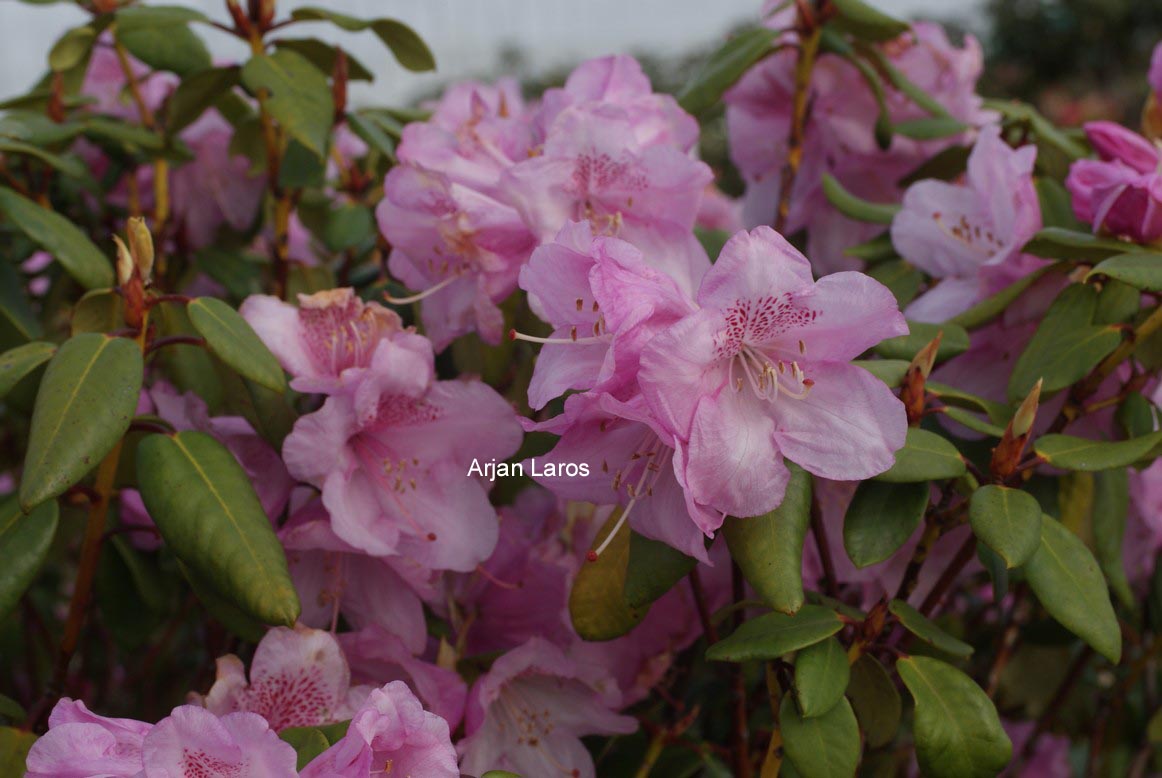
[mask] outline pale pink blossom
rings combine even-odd
[[[615,683],[597,668],[572,662],[558,647],[536,637],[497,659],[471,690],[466,717],[466,738],[458,744],[462,770],[475,776],[496,768],[531,776],[574,778],[595,778],[593,759],[579,738],[588,735],[626,734],[637,729],[634,719],[614,713],[621,700]]]
[[[232,713],[219,717],[198,706],[186,705],[179,707],[153,727],[145,738],[142,750],[143,778],[187,778],[191,776],[260,776],[264,778],[296,778],[297,756],[293,747],[281,739],[262,717],[253,713]]]
[[[1078,219],[1093,225],[1094,232],[1102,232],[1140,242],[1152,242],[1162,237],[1162,159],[1156,147],[1143,137],[1114,123],[1101,121],[1085,124],[1086,134],[1100,159],[1081,159],[1073,164],[1065,183],[1072,196],[1073,210]]]
[[[350,778],[383,774],[429,778],[459,778],[455,752],[450,739],[448,724],[438,716],[425,710],[405,684],[397,681],[372,691],[360,709],[353,714],[348,731],[340,741],[311,761],[301,773],[301,778]]]
[[[937,280],[937,284],[910,304],[905,314],[911,319],[928,322],[943,322],[1043,265],[1046,261],[1021,253],[1022,248],[1042,226],[1040,207],[1032,176],[1036,152],[1034,145],[1013,149],[1006,144],[996,124],[983,129],[969,158],[966,178],[961,184],[927,179],[914,184],[905,192],[902,210],[895,216],[891,228],[892,243],[902,257]]]
[[[130,719],[107,718],[91,713],[82,701],[64,698],[57,702],[50,715],[48,732],[34,743],[27,759],[27,778],[90,778],[95,775],[109,778],[131,778],[140,774],[142,769],[142,744],[153,725]]]
[[[216,681],[204,697],[194,696],[207,710],[220,717],[237,712],[257,713],[277,732],[291,727],[318,726],[346,719],[368,694],[369,688],[350,686],[350,670],[336,639],[330,632],[299,626],[294,628],[276,627],[268,631],[256,648],[248,674],[242,661],[232,654],[218,658]]]

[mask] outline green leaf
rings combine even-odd
[[[1036,499],[1028,493],[1021,490],[995,485],[986,485],[975,491],[971,498],[969,515],[972,529],[976,537],[1000,556],[1009,568],[1022,566],[1031,558],[1040,545],[1041,508]]]
[[[1008,591],[1009,583],[1008,567],[1002,558],[986,546],[982,544],[977,544],[977,555],[983,567],[988,571],[993,589],[993,601],[996,602],[1003,598]]]
[[[804,719],[826,714],[842,699],[849,682],[850,668],[846,651],[841,643],[833,637],[803,649],[797,653],[794,663],[794,687],[796,701]]]
[[[14,495],[0,501],[0,560],[4,561],[0,569],[0,622],[15,607],[40,570],[50,549],[58,524],[58,507],[56,501],[48,501],[36,507],[31,513],[25,514]]]
[[[1043,381],[1042,392],[1047,393],[1064,388],[1083,378],[1106,356],[1120,344],[1122,336],[1117,327],[1093,324],[1097,306],[1097,291],[1088,285],[1072,284],[1062,291],[1049,308],[1029,343],[1015,363],[1008,387],[1008,398],[1014,402],[1025,397],[1039,379]]]
[[[1035,234],[1023,248],[1022,252],[1041,257],[1082,262],[1093,262],[1135,251],[1135,244],[1115,239],[1096,236],[1089,232],[1070,230],[1057,227],[1046,227]]]
[[[1034,182],[1045,227],[1056,227],[1079,232],[1083,227],[1072,211],[1071,196],[1066,188],[1055,179],[1044,176],[1038,176]]]
[[[712,54],[697,70],[678,95],[678,101],[682,108],[691,114],[698,115],[716,105],[726,91],[738,81],[745,72],[772,52],[777,32],[762,26],[754,26],[741,31],[730,38]]]
[[[414,72],[420,72],[436,70],[435,58],[421,37],[408,26],[394,19],[385,19],[365,20],[317,7],[304,7],[292,11],[291,18],[297,21],[328,21],[343,29],[354,32],[370,29],[389,49],[402,66]]]
[[[237,66],[204,69],[181,80],[169,100],[167,110],[166,131],[172,135],[176,134],[197,120],[204,112],[222,99],[224,94],[229,93],[241,82],[241,69]]]
[[[102,460],[127,431],[137,404],[143,376],[143,358],[138,344],[128,339],[90,333],[76,336],[65,342],[50,361],[41,382],[31,423],[30,436],[20,491],[20,503],[26,510],[57,496],[79,481]]]
[[[0,776],[10,776],[14,777],[25,775],[27,755],[38,738],[35,734],[10,727],[0,727]]]
[[[380,126],[375,120],[360,113],[350,112],[347,116],[347,123],[351,130],[358,136],[372,149],[377,150],[393,163],[396,159],[395,151],[396,143]]]
[[[1134,598],[1127,579],[1123,557],[1123,543],[1129,506],[1128,471],[1124,468],[1115,468],[1095,473],[1092,521],[1095,554],[1100,567],[1114,592],[1127,607],[1133,607]]]
[[[1027,275],[954,317],[948,321],[970,330],[977,328],[989,322],[1001,314],[1018,297],[1035,282],[1048,273],[1060,269],[1064,265],[1046,265]]]
[[[199,576],[179,559],[177,565],[197,598],[209,615],[237,637],[249,643],[258,643],[267,631],[266,625],[246,613],[207,581]]]
[[[252,57],[244,66],[241,73],[242,82],[253,95],[267,95],[264,103],[268,111],[285,129],[290,135],[320,157],[325,156],[335,108],[327,78],[303,56],[286,48],[269,55],[263,54]]]
[[[1007,424],[1014,411],[1008,406],[979,396],[936,381],[928,380],[925,385],[925,389],[947,405],[985,413],[991,422],[998,425]]]
[[[106,333],[124,326],[124,298],[113,289],[95,289],[86,293],[74,306],[70,323],[70,334],[74,336],[84,333]]]
[[[112,286],[114,280],[112,264],[81,230],[64,217],[39,205],[9,189],[0,188],[0,209],[17,229],[21,231],[33,242],[54,256],[71,276],[87,289]]]
[[[901,208],[900,205],[876,203],[859,198],[851,193],[831,174],[825,173],[822,179],[824,193],[830,203],[842,214],[858,221],[883,224],[890,224]]]
[[[875,352],[885,358],[911,361],[919,351],[930,343],[940,332],[943,336],[937,354],[937,361],[943,361],[966,351],[969,346],[969,336],[964,328],[951,323],[937,324],[914,322],[908,322],[909,334],[884,340],[874,348]]]
[[[1098,471],[1131,465],[1144,457],[1162,442],[1162,430],[1138,437],[1116,442],[1091,440],[1068,435],[1052,434],[1043,436],[1034,442],[1034,451],[1052,465],[1063,469],[1082,471]]]
[[[96,25],[87,24],[69,30],[53,45],[48,55],[48,62],[51,69],[55,72],[60,73],[81,65],[88,61],[100,31]]]
[[[1114,255],[1101,262],[1086,275],[1086,281],[1095,276],[1103,276],[1119,280],[1139,290],[1151,292],[1162,292],[1162,253],[1143,251]]]
[[[631,532],[630,538],[629,559],[625,581],[624,597],[631,608],[643,608],[660,598],[683,579],[697,564],[696,560],[662,542]]]
[[[793,616],[780,613],[766,614],[745,622],[728,637],[710,646],[706,653],[706,659],[713,661],[741,662],[752,660],[772,660],[791,652],[807,647],[834,635],[843,628],[843,622],[835,612],[827,608],[811,605],[805,605]]]
[[[0,261],[0,335],[7,337],[6,343],[26,342],[43,336],[43,328],[32,309],[24,291],[25,285],[15,265],[7,261]],[[11,339],[10,335],[15,335],[16,339]]]
[[[596,561],[584,563],[575,577],[569,599],[569,610],[574,628],[582,639],[593,641],[611,640],[627,633],[645,617],[648,608],[633,608],[628,604],[624,593],[630,550],[630,531],[624,527],[612,540]],[[620,509],[614,511],[597,534],[594,544],[604,540],[615,525],[621,513]]]
[[[993,778],[1007,765],[1012,755],[1012,745],[1001,724],[993,703],[970,677],[944,662],[930,658],[918,656],[900,659],[896,669],[915,702],[915,721],[914,728],[917,756],[922,774],[936,778]]]
[[[275,48],[285,48],[295,51],[310,61],[324,74],[329,76],[333,73],[338,56],[339,48],[314,38],[280,38],[273,41]],[[347,62],[347,77],[349,81],[374,81],[373,73],[349,52],[344,50]]]
[[[91,189],[97,189],[96,184],[87,167],[76,155],[59,155],[29,143],[0,138],[0,154],[29,156],[38,160],[66,175],[80,180],[82,185]]]
[[[894,465],[886,472],[876,476],[876,480],[893,483],[939,480],[957,478],[966,472],[965,461],[952,443],[938,434],[918,428],[908,428],[905,447],[896,452]]]
[[[950,116],[940,116],[906,121],[893,124],[892,128],[895,133],[916,140],[928,140],[941,139],[959,135],[969,129],[968,125]]]
[[[907,23],[882,12],[861,0],[832,0],[832,4],[838,12],[838,16],[831,22],[837,28],[863,40],[874,42],[890,41],[911,29]]]
[[[877,481],[864,481],[858,486],[845,515],[843,531],[844,548],[851,560],[859,569],[887,560],[909,539],[922,520],[929,503],[929,484],[923,481],[911,483],[892,483]]]
[[[371,208],[358,204],[343,204],[330,210],[322,238],[325,245],[329,250],[337,253],[373,242],[377,233],[375,218]]]
[[[890,675],[880,662],[871,655],[864,654],[850,667],[850,679],[846,693],[855,713],[861,729],[864,733],[871,748],[879,748],[891,742],[895,737],[902,715],[902,699]]]
[[[1082,541],[1059,522],[1048,516],[1041,521],[1041,545],[1025,567],[1026,580],[1042,604],[1052,617],[1084,640],[1098,652],[1116,664],[1121,657],[1121,633],[1098,562]]]
[[[349,727],[350,722],[346,721],[335,725],[319,726],[290,727],[279,732],[279,737],[293,746],[298,754],[298,769],[302,770],[316,757],[331,746],[341,740]]]
[[[939,412],[968,428],[983,435],[999,438],[1003,437],[1004,431],[1002,427],[989,423],[973,413],[962,408],[949,405],[942,408]]]
[[[15,700],[0,693],[0,716],[8,719],[11,721],[21,721],[25,718],[27,714],[23,707]]]
[[[0,399],[7,395],[19,382],[51,358],[56,353],[56,346],[49,343],[34,341],[0,354]]]
[[[974,652],[972,646],[950,635],[906,602],[896,599],[889,602],[889,611],[898,618],[904,628],[927,644],[939,650],[956,657],[966,658]]]
[[[285,375],[277,360],[242,316],[226,303],[214,298],[203,297],[192,301],[186,308],[193,327],[206,339],[207,344],[216,356],[241,375],[273,391],[282,392],[286,387]]]
[[[885,232],[875,237],[862,243],[847,247],[843,252],[846,256],[850,256],[871,263],[875,263],[898,259],[898,255],[891,241],[890,232]]]
[[[1107,279],[1103,284],[1098,296],[1098,303],[1095,311],[1094,324],[1122,324],[1130,322],[1141,309],[1141,293],[1137,289],[1130,285],[1115,279]]]
[[[876,264],[867,270],[867,274],[887,287],[896,299],[898,305],[902,308],[914,299],[918,292],[924,277],[922,273],[909,263],[901,259],[893,259]]]
[[[301,612],[298,598],[288,573],[284,553],[249,479],[230,452],[208,434],[188,430],[172,436],[153,434],[140,441],[137,455],[139,487],[145,505],[170,549],[190,568],[248,614],[266,624],[292,626]]]
[[[784,695],[779,712],[779,720],[786,756],[800,774],[814,778],[852,778],[859,764],[862,748],[857,720],[848,701],[843,698],[825,714],[809,718],[800,716],[791,695]]]
[[[210,68],[212,64],[210,53],[203,41],[188,26],[191,21],[204,21],[207,17],[192,9],[174,6],[130,6],[116,12],[115,37],[135,57],[153,69],[169,71],[185,76]]]
[[[870,359],[872,360],[856,360],[851,363],[866,370],[892,388],[900,387],[910,364],[908,360]]]
[[[791,474],[782,503],[775,510],[761,516],[746,518],[728,517],[724,523],[723,531],[732,558],[761,599],[777,611],[792,615],[803,606],[804,596],[801,574],[803,546],[810,520],[812,484],[810,475],[796,465],[789,464]]]

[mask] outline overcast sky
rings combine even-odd
[[[280,6],[322,5],[334,10],[365,17],[391,15],[412,25],[432,47],[439,65],[439,74],[420,77],[402,70],[371,34],[336,33],[323,24],[303,25],[292,34],[344,41],[345,47],[376,74],[376,83],[353,94],[354,99],[382,103],[401,102],[445,79],[495,72],[499,54],[506,46],[520,48],[533,68],[568,65],[588,57],[621,52],[658,53],[687,50],[718,41],[729,28],[755,17],[762,0],[281,0]],[[14,0],[0,0],[0,100],[23,92],[41,75],[50,44],[67,28],[81,23],[86,16],[71,4],[30,5]],[[981,0],[875,0],[879,7],[902,16],[965,14]],[[246,55],[238,42],[217,30],[201,28],[216,57],[236,59]],[[217,18],[226,18],[223,0],[164,0],[168,3],[196,7]]]

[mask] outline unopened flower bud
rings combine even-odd
[[[149,281],[154,263],[154,247],[151,234],[143,217],[134,217],[129,219],[127,231],[133,260],[144,282]]]
[[[132,278],[135,265],[130,250],[119,236],[114,235],[113,238],[117,247],[116,272],[117,280],[119,285],[123,286],[129,283]]]
[[[1026,397],[1009,423],[998,445],[993,450],[990,468],[992,475],[1003,483],[1016,472],[1036,416],[1042,383],[1040,379]]]
[[[1039,405],[1039,398],[1042,386],[1043,380],[1039,379],[1024,400],[1012,419],[1011,426],[1014,437],[1027,435],[1032,428]]]
[[[909,370],[918,369],[923,378],[927,379],[930,375],[935,363],[943,335],[943,331],[939,331],[935,337],[915,355],[910,365]]]

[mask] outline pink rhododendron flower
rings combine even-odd
[[[473,461],[502,460],[516,451],[522,438],[513,408],[491,388],[476,380],[434,381],[434,359],[429,345],[416,335],[401,344],[397,338],[380,341],[368,370],[341,393],[330,396],[320,410],[300,418],[284,443],[283,454],[291,474],[321,489],[323,503],[331,517],[334,533],[347,544],[373,555],[404,555],[431,569],[472,570],[491,553],[497,538],[496,517],[482,480],[467,476]]]
[[[1123,553],[1128,578],[1134,585],[1148,581],[1158,563],[1158,556],[1162,549],[1162,460],[1157,460],[1148,467],[1141,470],[1130,470],[1130,485],[1131,507],[1127,517],[1126,532],[1123,543]]]
[[[455,751],[450,740],[448,723],[425,709],[403,682],[394,682],[372,692],[365,703],[353,716],[347,733],[340,741],[314,759],[300,774],[302,778],[350,778],[380,774],[432,778],[459,778]]]
[[[710,184],[704,193],[696,219],[696,227],[707,230],[717,230],[733,234],[745,228],[742,213],[740,202],[728,196],[715,186]]]
[[[316,498],[296,511],[278,534],[287,552],[288,567],[302,604],[301,623],[318,628],[333,627],[341,613],[354,630],[379,624],[401,639],[411,653],[418,654],[424,650],[428,638],[422,599],[434,597],[436,593],[431,581],[432,573],[405,558],[369,556],[338,538],[332,529],[330,516]]]
[[[620,701],[616,686],[596,668],[575,664],[557,647],[541,639],[535,638],[498,658],[487,673],[478,680],[471,690],[466,717],[466,738],[458,744],[463,771],[477,776],[491,769],[503,769],[531,776],[570,776],[574,778],[595,778],[594,762],[579,737],[596,734],[625,734],[637,729],[634,719],[614,713]]]
[[[453,181],[445,174],[411,165],[399,165],[390,171],[384,185],[384,197],[377,209],[378,226],[393,248],[388,260],[391,273],[410,288],[422,290],[415,297],[392,300],[398,303],[422,300],[421,312],[426,332],[440,351],[461,334],[476,330],[487,343],[499,343],[503,333],[503,316],[497,305],[515,289],[517,273],[537,242],[515,209],[486,194]]]
[[[281,739],[262,717],[253,713],[230,713],[220,718],[201,707],[186,705],[177,708],[150,730],[142,746],[143,778],[185,778],[191,776],[261,776],[265,778],[294,778],[297,774],[297,756],[293,747]]]
[[[300,392],[331,393],[363,374],[371,365],[373,356],[382,342],[389,341],[411,345],[412,339],[396,313],[376,303],[363,303],[349,287],[300,296],[297,307],[268,295],[253,295],[243,302],[240,312],[292,377],[291,387]],[[423,345],[415,345],[416,351],[425,351]],[[417,344],[423,339],[415,338]]]
[[[513,333],[514,337],[543,343],[529,388],[529,404],[537,409],[569,389],[596,389],[623,396],[636,377],[641,347],[660,329],[694,310],[691,293],[709,265],[705,259],[690,266],[690,256],[681,251],[644,254],[636,247],[620,239],[594,237],[589,222],[567,222],[554,241],[540,246],[520,274],[520,284],[527,292],[531,310],[555,328],[548,341]]]
[[[88,110],[112,116],[131,122],[140,121],[139,108],[126,87],[127,81],[125,71],[113,46],[112,34],[107,32],[101,35],[93,48],[81,89],[82,94],[95,99]],[[178,78],[173,74],[162,71],[153,71],[143,63],[130,56],[128,60],[129,68],[138,84],[138,91],[148,111],[157,111],[178,82]]]
[[[34,743],[27,759],[27,778],[87,778],[100,775],[110,778],[131,778],[140,774],[142,767],[142,744],[153,725],[129,719],[107,718],[91,713],[82,701],[62,698],[54,707],[50,715],[48,732]]]
[[[1005,143],[996,124],[983,129],[969,158],[966,179],[962,185],[927,179],[912,185],[904,195],[903,207],[891,224],[892,243],[902,257],[940,281],[935,286],[910,304],[906,312],[909,318],[919,321],[942,322],[954,316],[1047,262],[1021,253],[1022,246],[1042,227],[1040,208],[1032,177],[1036,148],[1030,145],[1014,150]]]
[[[455,670],[436,665],[417,657],[396,634],[379,625],[373,625],[354,632],[341,633],[337,638],[350,665],[353,681],[378,687],[388,682],[399,681],[404,682],[424,704],[426,708],[442,718],[454,729],[463,717],[467,693],[465,682]]]
[[[879,148],[873,131],[880,109],[870,88],[856,67],[837,55],[823,54],[813,70],[809,100],[812,107],[805,134],[802,162],[791,195],[787,233],[808,228],[807,253],[821,273],[856,267],[856,261],[843,255],[843,249],[874,236],[878,227],[843,218],[828,202],[821,189],[822,173],[829,172],[854,194],[875,201],[896,201],[899,180],[937,151],[958,140],[954,137],[921,143],[896,134],[887,150]],[[725,96],[731,155],[747,183],[743,221],[750,226],[770,223],[775,216],[790,131],[797,52],[791,47],[759,61]],[[963,49],[952,46],[940,25],[920,22],[897,39],[880,45],[889,62],[946,108],[952,116],[973,127],[989,123],[996,115],[983,109],[974,87],[983,69],[982,49],[974,37],[966,36]],[[885,95],[889,117],[893,123],[923,118],[927,114],[903,95],[888,87]],[[790,7],[765,22],[774,29],[790,29],[796,10]],[[785,32],[781,38],[792,42],[796,34]]]
[[[1039,734],[1032,753],[1015,774],[1025,778],[1052,778],[1057,776],[1066,777],[1074,774],[1069,758],[1070,740],[1066,737],[1046,732]],[[1012,743],[1014,757],[1023,753],[1028,740],[1033,734],[1036,728],[1035,722],[1027,721],[1006,721],[1001,722]]]
[[[696,120],[682,109],[671,95],[656,93],[637,60],[627,55],[614,55],[589,60],[581,64],[570,74],[563,88],[548,89],[543,96],[541,105],[533,119],[542,138],[551,135],[553,123],[568,109],[585,109],[603,105],[616,106],[629,122],[636,142],[642,146],[667,145],[684,152],[690,152],[698,140],[699,128]]]
[[[1073,163],[1065,183],[1072,196],[1073,210],[1078,219],[1092,224],[1094,232],[1104,232],[1141,243],[1162,239],[1162,160],[1156,147],[1143,137],[1114,123],[1102,121],[1085,124],[1086,134],[1098,155],[1099,160],[1083,159]]]
[[[819,476],[841,479],[866,479],[891,467],[907,428],[902,405],[880,380],[848,362],[883,339],[907,332],[893,295],[877,281],[858,273],[838,273],[814,282],[808,260],[769,227],[733,236],[701,283],[697,298],[700,309],[654,337],[642,352],[639,384],[659,422],[674,436],[678,466],[689,499],[730,515],[754,517],[779,505],[788,477],[784,456]]]
[[[275,732],[292,727],[316,726],[346,719],[369,692],[368,688],[351,688],[349,668],[337,641],[330,632],[298,626],[293,629],[279,626],[268,631],[255,650],[248,678],[243,662],[233,653],[217,659],[217,678],[208,693],[199,699],[206,709],[219,716],[237,712],[258,713]]]

